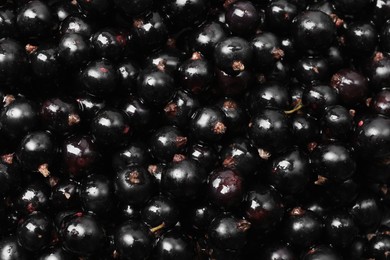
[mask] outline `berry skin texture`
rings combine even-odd
[[[250,223],[248,221],[231,216],[227,215],[222,215],[214,219],[210,225],[208,232],[211,241],[219,248],[223,250],[231,250],[233,251],[241,249],[244,247],[247,241],[247,233],[250,227]]]
[[[249,124],[249,135],[252,140],[257,148],[262,149],[272,154],[274,152],[280,152],[288,147],[290,140],[290,124],[289,119],[283,111],[267,109],[254,116]]]
[[[298,247],[306,247],[310,245],[319,241],[322,235],[323,225],[321,219],[312,212],[298,207],[299,208],[293,208],[289,213],[288,217],[284,219],[283,232],[286,238],[293,246]]]
[[[368,90],[368,86],[367,79],[362,75],[354,71],[347,69],[345,69],[338,72],[332,76],[331,83],[331,87],[335,88],[339,95],[342,102],[349,106],[353,106],[360,103],[364,102],[367,95]]]
[[[82,177],[96,168],[97,161],[101,156],[94,141],[91,137],[87,136],[71,136],[64,141],[62,149],[63,166],[66,172],[70,174],[72,177],[77,178]]]
[[[187,259],[192,259],[195,257],[195,253],[194,246],[190,238],[185,236],[180,230],[173,229],[164,234],[158,241],[155,250],[156,259],[170,259],[174,260]]]
[[[60,234],[63,241],[63,247],[68,251],[74,254],[81,256],[85,256],[92,255],[96,253],[104,246],[105,241],[104,231],[102,227],[92,215],[81,213],[76,213],[68,219],[64,221],[61,227]]]
[[[238,37],[230,37],[218,43],[215,48],[214,55],[214,59],[216,64],[218,68],[227,73],[231,75],[237,75],[238,73],[250,68],[251,68],[252,62],[253,49],[249,42],[242,38]]]
[[[26,220],[18,227],[17,231],[18,241],[22,247],[29,251],[38,251],[48,246],[51,241],[51,232],[52,234],[51,220],[44,214],[39,212],[35,212],[30,214]]]
[[[177,162],[172,163],[162,174],[161,184],[161,188],[163,192],[172,196],[176,200],[181,201],[185,201],[192,200],[198,197],[202,187],[205,181],[206,173],[201,165],[199,165],[196,161],[189,159],[184,159],[184,160]]]
[[[113,64],[107,60],[103,59],[99,60],[89,63],[86,67],[81,74],[81,81],[84,86],[86,91],[90,94],[100,97],[107,95],[114,91],[117,86],[118,82],[118,76],[115,69]]]
[[[8,237],[6,237],[1,240],[0,241],[0,255],[2,259],[7,260],[26,260],[28,259],[27,254],[28,254],[19,244],[16,237],[12,236]]]
[[[153,191],[153,187],[152,178],[148,171],[144,167],[138,166],[128,166],[122,170],[117,173],[114,181],[115,193],[119,198],[122,202],[130,204],[136,204],[141,205],[145,203],[151,196]]]
[[[227,128],[225,116],[219,108],[215,107],[204,107],[199,109],[192,115],[191,124],[191,129],[193,134],[196,139],[209,143],[218,141],[222,139],[226,132]]]
[[[167,73],[163,71],[156,69],[149,69],[141,72],[138,78],[137,89],[140,98],[148,104],[154,106],[162,106],[167,104],[170,99],[171,99],[175,92],[174,79]]]
[[[19,147],[18,151],[16,155],[17,159],[21,162],[22,166],[27,170],[40,172],[45,178],[50,175],[49,167],[53,160],[53,158],[56,152],[55,150],[55,146],[52,140],[51,133],[42,131],[37,131],[29,134],[24,137]]]
[[[0,40],[0,54],[4,57],[0,61],[0,82],[5,83],[10,83],[14,81],[21,73],[23,73],[27,65],[27,58],[23,49],[20,43],[10,38],[4,38]]]
[[[134,259],[146,259],[150,254],[153,247],[153,239],[152,235],[150,231],[145,224],[134,221],[128,221],[117,227],[116,231],[114,236],[116,249],[121,259],[127,260]]]
[[[91,131],[96,140],[97,143],[104,146],[113,147],[118,147],[124,145],[128,139],[131,135],[133,131],[132,126],[130,126],[125,115],[121,111],[113,109],[105,109],[97,114],[94,118],[91,124]]]
[[[233,170],[227,169],[215,170],[209,177],[208,182],[208,187],[209,197],[212,203],[213,203],[217,206],[225,208],[233,208],[238,206],[242,200],[244,187],[242,175],[237,172]]]
[[[35,0],[29,2],[22,7],[19,11],[17,15],[17,24],[18,28],[25,37],[38,37],[47,36],[48,34],[53,28],[55,24],[50,10],[48,6],[42,1]]]
[[[268,231],[276,227],[281,221],[283,217],[284,211],[284,207],[282,203],[282,199],[276,190],[270,187],[257,187],[247,193],[244,199],[244,207],[246,219],[252,224],[252,228]]]
[[[331,18],[326,14],[320,11],[305,11],[300,14],[294,19],[293,26],[293,35],[295,42],[296,46],[301,50],[308,53],[319,53],[323,52],[330,47],[334,40],[336,31],[335,26]]]

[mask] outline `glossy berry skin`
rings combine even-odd
[[[89,19],[83,15],[81,14],[74,14],[65,18],[62,22],[60,28],[60,32],[62,35],[74,33],[82,35],[88,38],[92,35],[95,29],[95,24]]]
[[[327,107],[324,115],[321,120],[321,127],[324,135],[327,139],[346,140],[349,136],[353,128],[353,118],[349,111],[345,107],[338,105],[335,106]]]
[[[109,61],[105,59],[97,60],[90,63],[87,66],[82,72],[80,76],[80,80],[84,87],[86,92],[95,96],[102,97],[113,92],[116,88],[118,83],[118,76],[115,69],[114,65]]]
[[[329,246],[325,245],[317,245],[319,246],[315,246],[309,249],[309,251],[302,255],[301,259],[306,260],[317,260],[321,259],[334,260],[341,260],[343,259],[334,249]]]
[[[234,208],[238,206],[242,200],[244,193],[244,180],[239,172],[229,169],[220,169],[214,171],[209,175],[208,182],[208,197],[211,202],[215,205],[224,208],[228,209]]]
[[[217,69],[215,69],[215,75],[217,80],[218,90],[219,90],[225,95],[230,97],[231,96],[236,96],[243,93],[244,90],[247,89],[251,87],[254,81],[254,79],[253,75],[250,70],[244,70],[240,72],[236,75],[231,75],[221,70]]]
[[[275,187],[279,191],[284,194],[296,194],[302,192],[307,186],[309,182],[311,175],[311,169],[308,156],[299,149],[296,148],[273,159],[270,167],[267,171],[267,176],[269,183]]]
[[[313,170],[315,174],[320,175],[335,181],[343,181],[351,177],[355,173],[356,169],[356,164],[355,160],[348,149],[344,146],[335,144],[331,144],[329,145],[321,145],[316,147],[311,157]]]
[[[107,105],[105,101],[99,98],[94,97],[86,94],[80,97],[76,98],[76,101],[78,105],[81,121],[82,124],[89,124],[100,110],[103,110],[106,106]]]
[[[136,44],[141,47],[142,51],[147,52],[151,52],[162,48],[166,43],[168,36],[168,32],[164,21],[162,16],[157,12],[153,12],[134,19],[133,24],[132,32],[135,36]]]
[[[131,16],[138,15],[148,11],[152,8],[153,4],[153,0],[127,0],[123,1],[119,0],[114,0],[115,5],[120,8],[127,14]]]
[[[139,97],[148,104],[154,106],[162,106],[167,104],[169,100],[173,97],[175,90],[174,80],[170,74],[166,73],[158,69],[146,69],[140,73],[139,78],[138,76],[137,90]]]
[[[390,80],[390,59],[388,55],[380,52],[376,52],[378,53],[375,53],[371,61],[369,62],[367,70],[367,75],[370,80],[370,87],[374,90],[379,91],[383,89],[388,88]]]
[[[265,32],[257,35],[253,38],[251,42],[253,48],[254,58],[255,67],[263,71],[274,65],[276,61],[281,59],[285,55],[281,47],[279,38],[274,34],[269,32]]]
[[[221,110],[225,115],[227,127],[228,130],[227,133],[228,136],[235,136],[244,133],[246,129],[245,128],[243,129],[242,125],[247,125],[249,120],[244,107],[241,103],[232,98],[224,98],[217,102],[216,104]]]
[[[128,221],[120,225],[119,225],[115,232],[114,238],[115,243],[115,247],[121,259],[125,260],[136,259],[147,259],[151,253],[153,246],[153,239],[152,235],[150,231],[145,224],[139,222],[133,221]]]
[[[15,32],[16,28],[16,18],[14,13],[12,9],[10,8],[2,8],[0,11],[0,37],[3,38],[10,37]]]
[[[199,102],[198,98],[189,92],[184,90],[178,90],[175,95],[173,99],[164,107],[164,117],[169,123],[177,126],[183,129],[187,128],[192,115],[200,106],[200,102]]]
[[[244,198],[243,207],[245,214],[246,219],[251,223],[251,227],[263,231],[269,231],[275,228],[282,220],[284,213],[284,207],[282,203],[282,198],[276,190],[271,187],[262,186],[258,186],[248,191]]]
[[[26,220],[18,227],[17,232],[18,241],[23,248],[30,251],[38,251],[48,246],[51,241],[52,237],[52,224],[50,219],[43,213],[39,212],[35,212],[30,214]]]
[[[292,119],[291,117],[291,122],[292,130],[291,130],[293,138],[298,145],[303,146],[309,144],[309,143],[318,139],[320,135],[320,128],[315,118],[308,115],[301,115],[297,114],[299,115],[293,115]]]
[[[227,8],[225,15],[226,22],[231,32],[238,35],[249,35],[253,33],[258,25],[258,22],[260,18],[258,12],[252,2],[248,1],[239,1],[234,3]]]
[[[276,245],[271,245],[266,247],[261,255],[262,255],[262,259],[267,260],[292,260],[296,259],[296,257],[294,253],[290,247],[286,245],[282,244],[274,244]]]
[[[358,122],[358,127],[355,132],[357,136],[355,147],[358,154],[363,158],[376,158],[383,158],[387,157],[390,153],[390,133],[388,130],[390,126],[390,119],[385,118],[377,116],[372,119],[362,120]]]
[[[113,28],[106,28],[101,30],[94,33],[91,37],[91,43],[97,56],[101,58],[105,58],[111,61],[115,61],[122,57],[124,51],[126,47],[126,36],[124,33]]]
[[[390,91],[388,90],[384,90],[379,92],[373,97],[371,104],[370,102],[370,108],[371,106],[372,110],[378,114],[381,114],[388,117],[390,116]]]
[[[45,211],[48,209],[50,201],[49,202],[50,191],[41,183],[32,183],[23,189],[17,197],[15,202],[16,208],[19,212],[27,215],[36,211]]]
[[[275,152],[279,152],[287,148],[290,142],[290,124],[289,120],[283,111],[267,109],[253,116],[250,124],[249,125],[249,136],[252,140],[257,148],[266,150],[266,151],[271,153]]]
[[[172,163],[162,174],[161,183],[161,188],[164,194],[170,194],[175,200],[182,201],[187,201],[192,200],[198,197],[202,187],[206,179],[206,173],[202,166],[195,161],[190,159],[184,159],[183,161],[177,162]]]
[[[363,102],[367,95],[368,89],[368,85],[367,80],[364,76],[357,72],[347,69],[345,69],[340,71],[333,75],[330,83],[332,87],[336,89],[342,102],[348,106],[352,106]]]
[[[294,71],[296,77],[299,82],[307,86],[314,86],[323,84],[328,82],[330,77],[330,67],[327,60],[322,57],[303,57],[295,64]]]
[[[214,60],[217,67],[223,71],[231,75],[236,75],[240,72],[245,70],[251,68],[253,56],[253,51],[252,47],[249,42],[242,38],[238,37],[230,37],[218,43],[215,47],[214,56]]]
[[[175,202],[167,196],[160,195],[150,199],[145,205],[141,212],[141,218],[145,224],[146,224],[151,228],[156,227],[164,223],[164,230],[168,230],[174,227],[179,220],[179,210]]]
[[[234,251],[242,249],[245,245],[247,241],[247,232],[250,227],[250,223],[246,220],[240,219],[230,215],[222,215],[215,218],[211,223],[208,230],[209,239],[214,245],[220,249],[225,250],[229,250]]]
[[[96,218],[91,215],[83,213],[77,213],[72,216],[69,216],[69,218],[65,219],[61,227],[60,233],[63,244],[64,249],[73,254],[81,256],[85,256],[92,255],[96,253],[104,247],[105,241],[105,236],[104,231],[100,224],[97,222]]]
[[[331,18],[326,14],[320,11],[306,11],[301,13],[294,19],[293,30],[293,36],[297,47],[299,47],[301,51],[308,53],[319,53],[323,52],[330,47],[334,40],[336,31],[335,26]]]
[[[80,121],[80,116],[79,116],[77,107],[74,103],[58,98],[53,98],[44,101],[41,106],[40,112],[40,116],[42,123],[46,125],[48,129],[56,133],[64,135],[70,132],[76,128]]]
[[[214,74],[211,63],[206,59],[201,56],[200,53],[195,52],[191,59],[184,61],[179,68],[179,73],[180,81],[184,88],[190,91],[195,94],[199,94],[206,91],[210,87],[213,82],[213,76]]]
[[[139,73],[139,69],[138,65],[136,65],[134,61],[126,60],[121,62],[116,66],[119,81],[120,89],[125,91],[127,93],[131,93],[135,92],[136,89],[137,79]]]
[[[248,96],[248,104],[249,112],[253,115],[259,113],[263,110],[267,108],[280,109],[289,109],[290,99],[289,92],[287,87],[281,83],[276,81],[268,81],[263,84],[259,87],[253,88]]]
[[[209,172],[213,169],[214,169],[217,163],[218,157],[217,153],[213,147],[202,143],[195,143],[188,148],[187,153],[188,157],[196,161],[208,172]]]
[[[195,138],[202,141],[207,142],[215,142],[221,140],[225,134],[227,130],[226,119],[224,114],[219,108],[215,107],[204,107],[198,109],[193,115],[190,123],[191,125],[191,130]]]
[[[17,24],[18,28],[22,35],[28,38],[35,38],[39,37],[46,36],[54,29],[55,23],[50,10],[48,6],[43,2],[38,0],[34,0],[29,2],[22,7],[18,12],[17,17]]]
[[[375,29],[374,25],[369,23],[357,22],[347,25],[346,31],[344,35],[344,44],[347,52],[349,52],[352,56],[356,57],[363,56],[369,56],[375,51],[378,39],[378,34]]]
[[[388,253],[390,249],[390,236],[387,234],[376,234],[369,242],[368,250],[368,254],[369,256],[374,258],[375,259],[387,259],[388,257]]]
[[[112,157],[112,165],[115,171],[123,170],[126,166],[131,165],[148,165],[146,164],[150,162],[150,155],[148,150],[148,146],[144,143],[139,141],[134,141],[130,143],[127,146],[120,150],[115,153]]]
[[[23,48],[20,43],[12,39],[8,38],[0,39],[0,54],[5,57],[0,60],[0,82],[4,83],[11,82],[18,78],[20,75],[20,73],[23,73],[26,67],[27,63],[27,59]]]
[[[90,59],[91,53],[91,48],[89,43],[83,35],[75,33],[66,34],[60,39],[58,47],[58,54],[61,61],[67,66],[71,68],[74,66],[79,67],[84,64]]]
[[[146,129],[152,124],[155,114],[151,107],[135,96],[130,96],[129,98],[125,100],[125,104],[121,107],[121,109],[126,115],[133,124],[139,126],[133,130],[136,132],[141,132],[145,129]]]
[[[336,90],[326,85],[320,85],[318,86],[314,86],[306,90],[303,94],[302,98],[302,102],[305,106],[309,114],[316,117],[321,116],[324,112],[326,107],[339,104],[339,96]]]
[[[49,165],[53,162],[56,152],[56,148],[52,140],[51,134],[48,132],[41,131],[37,131],[29,134],[25,136],[21,142],[16,155],[18,159],[26,170],[35,171],[39,171],[42,175],[46,177],[50,174],[48,170]]]
[[[190,238],[183,234],[183,231],[178,229],[174,229],[165,233],[158,241],[155,247],[154,255],[156,260],[166,260],[170,259],[174,260],[189,259],[193,259],[196,257],[195,250],[194,246]]]
[[[121,111],[114,109],[105,109],[97,114],[94,118],[91,124],[91,131],[94,137],[96,138],[96,142],[104,146],[118,147],[125,144],[128,139],[131,135],[133,131],[132,126],[129,125],[125,116]]]
[[[328,216],[327,217],[324,224],[326,234],[330,243],[335,246],[343,248],[349,246],[358,234],[358,229],[353,220],[351,216],[347,213],[344,213],[334,213]]]
[[[185,57],[182,52],[175,48],[167,48],[165,49],[154,53],[148,57],[145,63],[146,73],[150,73],[154,71],[155,70],[163,71],[172,75],[172,76],[177,75],[177,71],[183,61],[184,61]]]
[[[197,0],[181,1],[183,2],[172,0],[164,0],[163,7],[162,5],[162,10],[166,15],[172,27],[176,29],[181,29],[187,27],[193,27],[201,23],[205,18],[207,11],[208,2],[204,0]]]
[[[377,199],[374,195],[367,193],[361,193],[357,198],[351,205],[349,209],[349,213],[353,218],[355,222],[361,230],[372,231],[376,229],[380,223],[381,218],[382,214],[382,210],[380,205]]]
[[[53,10],[53,14],[59,22],[61,22],[68,17],[74,14],[76,14],[80,13],[80,12],[76,4],[68,2],[57,2],[59,3],[54,3],[52,6]]]
[[[196,207],[193,207],[189,213],[188,218],[189,222],[190,220],[191,227],[198,231],[205,231],[209,226],[212,220],[220,214],[219,210],[213,206],[209,204],[205,205],[201,205]]]
[[[212,57],[213,52],[216,44],[225,39],[227,36],[225,29],[222,24],[218,22],[213,21],[204,25],[197,30],[190,39],[189,42],[190,47],[193,52],[198,51],[207,57]]]
[[[69,260],[71,259],[71,255],[59,246],[53,246],[55,247],[51,247],[43,251],[44,252],[40,254],[38,260]]]
[[[14,236],[8,236],[10,237],[5,237],[0,240],[0,252],[1,259],[8,260],[27,260],[28,258],[27,256],[28,254],[20,245],[17,240],[18,239]]]
[[[1,128],[4,133],[8,136],[15,138],[20,137],[30,131],[35,129],[38,123],[38,112],[35,103],[27,99],[21,98],[22,99],[17,99],[3,109],[0,116]]]
[[[226,146],[221,150],[221,158],[220,160],[223,167],[232,169],[236,170],[245,176],[250,176],[255,173],[259,164],[258,152],[250,142],[248,139],[240,137],[234,139]]]
[[[166,126],[159,129],[151,136],[150,141],[150,149],[153,156],[161,162],[172,162],[174,155],[183,153],[186,147],[187,141],[187,137],[184,136],[178,128],[170,126]]]
[[[296,247],[306,247],[316,243],[321,239],[323,226],[321,219],[317,216],[313,212],[305,210],[301,208],[293,208],[285,219],[282,232],[289,243]]]
[[[80,201],[80,185],[78,182],[74,181],[71,179],[63,179],[65,180],[60,180],[58,184],[52,188],[51,198],[50,196],[51,204],[57,209],[66,210],[73,209],[77,209],[81,206]]]
[[[53,81],[60,75],[61,71],[61,66],[60,62],[58,58],[58,54],[56,46],[48,46],[40,47],[35,51],[30,54],[29,58],[31,65],[32,70],[34,74],[39,78],[43,79],[47,79]]]
[[[77,178],[81,177],[95,169],[98,161],[101,156],[94,141],[91,137],[87,136],[80,136],[76,135],[68,138],[64,141],[62,148],[62,155],[63,167],[65,171],[71,176]]]
[[[86,178],[83,182],[81,186],[80,196],[82,204],[83,210],[86,211],[92,212],[98,215],[103,215],[110,211],[114,204],[113,197],[113,188],[111,180],[104,175],[92,174]]]
[[[269,3],[265,10],[265,20],[266,24],[271,30],[279,33],[283,33],[291,28],[292,22],[294,18],[298,13],[297,6],[290,1],[282,0],[274,1]]]
[[[115,193],[119,198],[122,202],[130,204],[142,205],[151,197],[153,190],[152,176],[150,174],[144,167],[140,166],[128,166],[117,173],[115,177],[114,182]]]

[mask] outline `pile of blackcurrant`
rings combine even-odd
[[[390,0],[0,0],[0,260],[358,260],[390,260]]]

